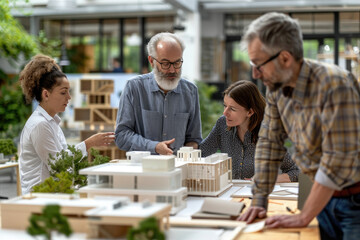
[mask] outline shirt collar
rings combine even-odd
[[[150,74],[149,72],[150,81],[151,79],[150,84],[150,90],[151,92],[155,92],[158,91],[163,92],[159,87],[155,79],[155,76],[153,72],[151,72]],[[178,84],[176,88],[168,92],[168,93],[172,92],[177,93],[181,93],[181,79],[180,79]]]
[[[306,92],[306,90],[311,69],[311,62],[307,60],[304,59],[301,68],[293,93],[293,100],[299,102],[303,102]]]
[[[54,121],[58,124],[60,123],[61,119],[57,114],[54,117],[54,118],[49,115],[46,111],[47,110],[43,109],[39,104],[36,109],[36,111],[37,111],[48,121]]]

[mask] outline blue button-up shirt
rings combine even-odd
[[[116,139],[116,143],[119,148],[126,151],[149,151],[155,154],[155,147],[159,142],[175,138],[175,142],[171,146],[175,152],[187,142],[195,142],[200,143],[202,139],[201,134],[201,129],[200,110],[198,92],[197,88],[194,84],[183,79],[180,80],[178,85],[174,90],[170,91],[165,94],[158,86],[152,73],[138,76],[128,81],[120,98],[115,135]]]

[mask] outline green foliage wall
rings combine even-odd
[[[6,79],[4,84],[0,86],[0,138],[9,138],[13,139],[19,135],[26,121],[31,114],[31,105],[27,105],[23,96],[21,88],[17,82],[17,77],[16,77],[12,79],[10,78]]]
[[[31,106],[26,106],[21,89],[19,85],[17,76],[13,77],[7,76],[1,66],[0,67],[0,138],[13,138],[18,136],[25,122],[31,113]],[[27,59],[29,58],[38,52],[38,46],[35,38],[27,33],[22,26],[10,13],[9,0],[2,0],[0,3],[0,58],[6,58],[9,63],[12,64],[18,59],[21,54]],[[12,4],[17,1],[11,0]]]
[[[30,35],[24,30],[22,26],[10,13],[9,0],[2,0],[0,3],[0,30],[1,34],[0,41],[0,57],[9,57],[15,59],[22,53],[26,57],[24,58],[29,58],[38,51],[37,45],[34,37]]]
[[[217,91],[217,87],[209,85],[203,82],[198,81],[196,84],[198,88],[200,104],[201,117],[202,129],[202,138],[206,138],[212,129],[216,122],[218,118],[222,115],[223,111],[223,106],[222,102],[216,101],[211,99],[212,95]]]

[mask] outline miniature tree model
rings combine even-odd
[[[72,180],[70,174],[67,172],[63,172],[56,174],[56,178],[50,177],[46,179],[45,180],[45,181],[33,187],[33,192],[50,193],[66,193],[70,194],[74,193],[74,189],[72,187]]]
[[[50,178],[45,179],[45,181],[33,187],[33,192],[62,193],[73,193],[75,188],[77,189],[83,186],[87,185],[87,177],[83,175],[79,175],[79,170],[84,168],[101,164],[109,162],[109,157],[104,156],[100,155],[98,150],[91,149],[91,153],[94,159],[94,161],[89,164],[87,156],[83,156],[82,152],[76,148],[72,145],[68,145],[68,149],[70,150],[70,153],[64,150],[56,154],[56,156],[54,157],[50,155],[49,164],[51,168],[50,174]]]
[[[72,230],[68,222],[66,217],[63,216],[60,212],[60,205],[47,205],[43,210],[42,215],[38,215],[32,214],[29,220],[31,225],[27,229],[28,233],[33,236],[41,235],[45,235],[46,239],[51,240],[51,233],[57,231],[55,232],[61,233],[69,237],[72,233]]]
[[[165,235],[159,229],[158,224],[156,218],[152,217],[150,217],[140,222],[139,227],[135,229],[136,228],[131,228],[128,233],[127,235],[127,239],[130,240],[165,240]]]

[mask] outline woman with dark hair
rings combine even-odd
[[[254,154],[261,122],[263,118],[265,106],[265,100],[254,83],[245,80],[241,80],[229,86],[224,92],[224,110],[223,115],[217,121],[209,135],[201,143],[199,147],[202,152],[202,156],[205,157],[217,152],[218,150],[229,155],[232,159],[232,173],[233,179],[248,179],[253,177],[254,173]],[[281,168],[282,172],[278,177],[278,182],[284,182],[297,181],[299,170],[294,161],[292,161],[288,152],[282,162]]]
[[[66,76],[60,69],[60,68],[52,58],[44,55],[36,55],[25,67],[20,74],[19,80],[28,104],[34,100],[40,103],[27,121],[21,134],[20,143],[20,153],[19,160],[22,194],[28,193],[33,186],[43,181],[50,176],[48,162],[50,153],[54,157],[60,151],[67,148],[66,139],[59,125],[61,120],[57,114],[64,111],[71,98],[70,93],[70,85]],[[113,132],[95,134],[84,141],[76,145],[76,148],[82,151],[83,155],[87,155],[87,150],[95,146],[104,146],[110,144],[114,139],[114,134]]]

